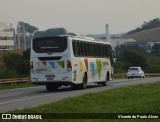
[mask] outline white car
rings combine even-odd
[[[145,77],[144,72],[141,67],[131,67],[128,69],[127,76],[129,80],[131,78],[132,79],[137,77],[142,78],[144,78]]]

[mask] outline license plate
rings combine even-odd
[[[54,75],[45,75],[45,77],[50,77],[48,78],[55,77],[55,75]]]
[[[48,81],[53,80],[54,80],[54,78],[47,78],[47,80],[50,80]]]
[[[136,74],[131,74],[134,75]]]

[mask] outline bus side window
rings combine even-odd
[[[91,56],[93,57],[94,56],[93,43],[91,43],[90,46]]]
[[[100,56],[102,59],[103,55],[103,45],[100,44]]]
[[[95,57],[98,57],[98,51],[97,48],[98,50],[97,44],[94,44],[94,49]]]
[[[97,44],[97,57],[101,57],[100,48],[100,44]]]
[[[105,45],[102,45],[102,52],[104,58],[105,56]]]
[[[100,53],[101,55],[99,56],[104,57],[103,52],[103,45],[100,45]]]
[[[82,42],[82,56],[86,57],[88,55],[87,51],[87,47],[86,42]]]
[[[93,44],[93,50],[94,48],[93,52],[94,50],[93,54],[93,57],[97,57],[97,46],[94,42]]]
[[[88,56],[87,49],[87,44],[88,43],[84,42],[84,56]]]
[[[89,56],[93,57],[94,56],[93,43],[89,43],[88,50],[89,48]]]
[[[89,43],[86,43],[86,49],[87,53],[86,51],[87,55],[87,56],[91,56],[90,55]]]
[[[109,46],[105,45],[105,57],[108,57],[108,47]]]
[[[91,52],[92,54],[91,49],[91,43],[87,43],[88,54],[90,58],[92,56]]]
[[[78,56],[77,49],[77,42],[75,41],[72,42],[73,52],[75,56]]]
[[[81,42],[81,43],[82,48],[81,46],[82,56],[85,56],[85,43],[83,42]]]
[[[80,50],[80,56],[85,56],[85,45],[84,44],[86,43],[82,42],[79,42]]]
[[[77,41],[77,55],[80,56],[81,56],[81,49],[79,41]]]

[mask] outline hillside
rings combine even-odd
[[[150,29],[139,32],[133,34],[127,35],[121,38],[125,39],[132,38],[136,40],[137,41],[160,41],[160,27],[158,27],[156,28]]]

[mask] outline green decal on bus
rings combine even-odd
[[[99,77],[100,80],[101,74],[101,60],[100,59],[96,59],[97,68]]]
[[[57,61],[57,62],[64,70],[64,61]]]

